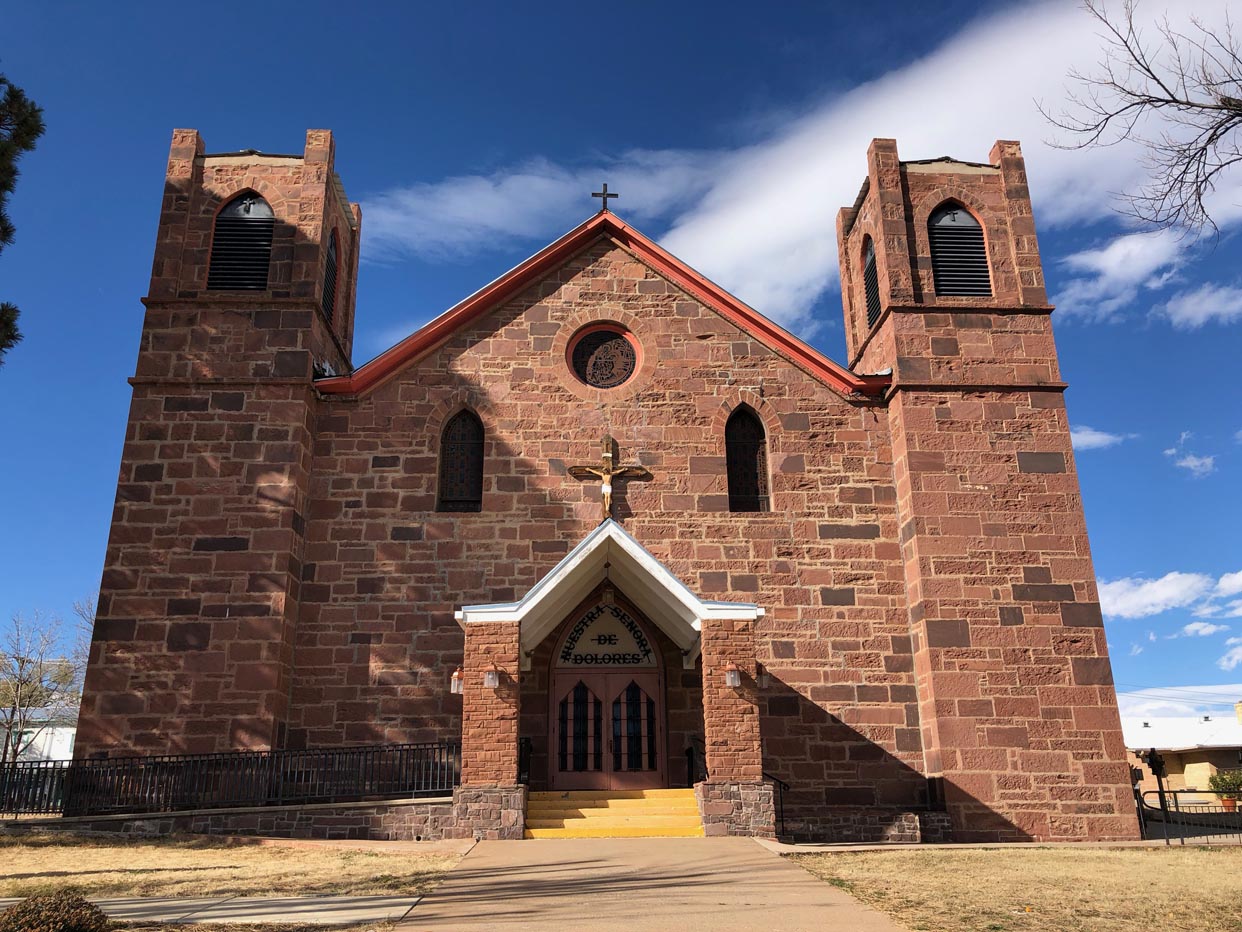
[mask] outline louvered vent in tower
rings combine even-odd
[[[334,316],[337,285],[338,253],[336,233],[334,229],[330,234],[325,267],[321,308],[328,323],[332,324]]]
[[[868,330],[874,326],[881,313],[881,305],[874,247],[872,240],[868,239],[864,259],[864,284]]]
[[[251,191],[239,196],[224,207],[216,217],[212,243],[207,290],[267,290],[268,277],[275,220],[272,210],[265,200]]]
[[[983,230],[978,222],[967,210],[956,205],[947,205],[938,209],[929,220],[929,232],[934,280],[936,294],[940,296],[991,296],[990,275]]]

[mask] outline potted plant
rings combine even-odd
[[[1209,775],[1209,785],[1211,789],[1221,800],[1225,810],[1231,812],[1236,811],[1237,800],[1242,794],[1242,769],[1236,770],[1221,770]]]

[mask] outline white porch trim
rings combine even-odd
[[[460,623],[513,622],[520,624],[521,668],[529,671],[531,653],[605,577],[605,563],[609,563],[608,576],[621,591],[682,650],[684,667],[692,670],[700,650],[700,633],[703,620],[754,620],[763,616],[764,609],[754,604],[701,600],[628,532],[610,517],[593,530],[519,601],[465,606],[454,613]]]

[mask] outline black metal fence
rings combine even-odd
[[[1237,811],[1237,801],[1224,802],[1210,792],[1194,790],[1145,791],[1138,798],[1138,811],[1143,837],[1147,839],[1164,839],[1167,844],[1242,844],[1242,812]]]
[[[61,814],[68,816],[121,813],[173,812],[194,809],[338,802],[434,795],[451,791],[460,781],[460,744],[441,743],[188,755],[175,755],[52,762],[22,763],[0,770],[0,814]]]

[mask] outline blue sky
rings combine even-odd
[[[299,151],[307,127],[332,128],[345,190],[365,208],[355,362],[362,362],[594,212],[590,191],[606,180],[623,195],[613,208],[670,249],[839,361],[844,357],[833,228],[838,207],[851,203],[865,172],[865,145],[872,136],[896,136],[902,157],[983,160],[996,137],[1024,141],[1073,423],[1078,431],[1078,461],[1119,688],[1162,687],[1142,712],[1224,708],[1196,702],[1242,698],[1242,596],[1242,551],[1237,545],[1242,429],[1236,374],[1242,311],[1237,229],[1242,228],[1242,178],[1234,176],[1217,195],[1221,239],[1195,243],[1131,228],[1115,213],[1112,192],[1143,177],[1134,149],[1062,152],[1033,102],[1061,105],[1069,67],[1091,69],[1100,48],[1089,20],[1070,3],[983,4],[946,0],[933,5],[909,3],[877,20],[874,4],[631,3],[594,13],[579,4],[298,4],[252,3],[243,17],[205,16],[201,5],[9,4],[0,41],[0,68],[44,106],[49,131],[25,163],[11,208],[19,239],[0,256],[0,295],[21,305],[25,338],[0,370],[5,533],[0,541],[0,615],[39,610],[63,614],[98,586],[142,315],[171,128],[198,127],[211,150]],[[1223,1],[1169,4],[1219,19]]]

